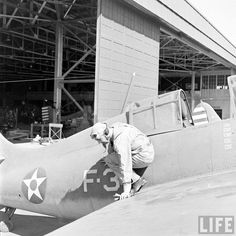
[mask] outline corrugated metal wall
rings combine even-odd
[[[133,82],[134,86],[131,91],[128,102],[142,99],[157,94],[159,63],[159,40],[160,32],[158,23],[141,13],[127,5],[123,1],[113,0],[100,0],[98,10],[99,13],[97,27],[97,44],[96,67],[95,98],[95,121],[101,121],[118,114],[121,112],[134,71],[136,73]]]

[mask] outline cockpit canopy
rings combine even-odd
[[[178,90],[172,92],[160,95],[157,97],[153,97],[137,102],[131,103],[126,109],[129,123],[137,127],[144,132],[148,134],[165,132],[177,130],[193,125],[193,122],[189,106],[187,102],[186,96],[183,90]]]

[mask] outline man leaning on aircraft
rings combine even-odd
[[[149,165],[153,162],[154,156],[154,149],[148,137],[135,127],[131,125],[123,123],[117,122],[110,126],[104,123],[96,123],[92,128],[91,134],[91,138],[94,139],[103,145],[108,151],[108,155],[104,159],[105,163],[113,170],[123,185],[123,193],[114,195],[120,200],[129,197],[133,194],[137,192],[145,185],[147,181],[142,177],[145,171]]]

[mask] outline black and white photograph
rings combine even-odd
[[[0,236],[175,236],[236,235],[236,96],[236,0],[16,0],[0,0]]]

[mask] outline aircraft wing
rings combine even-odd
[[[53,232],[47,235],[71,235],[100,235],[104,236],[127,235],[181,235],[198,235],[199,216],[236,216],[236,168],[228,171],[194,177],[189,178],[155,186],[145,188],[135,196],[121,201],[116,202],[71,223]]]

